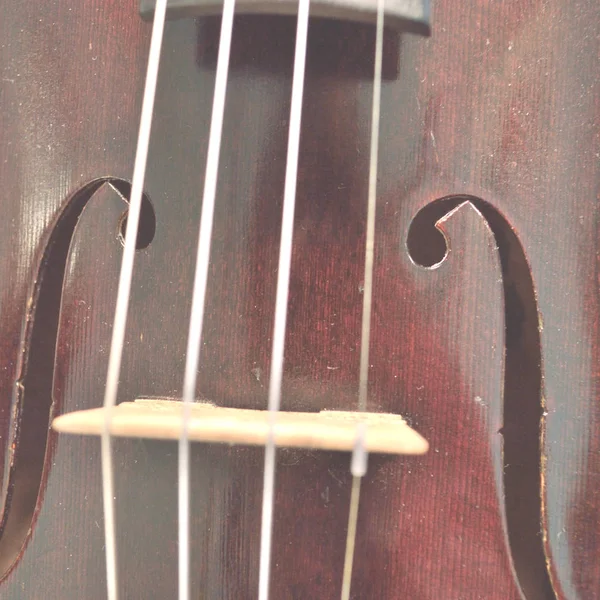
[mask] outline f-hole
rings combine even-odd
[[[52,386],[63,281],[70,245],[78,220],[90,199],[102,185],[111,184],[122,196],[127,203],[131,189],[129,182],[112,178],[102,178],[94,181],[80,189],[67,203],[50,232],[30,294],[21,345],[21,362],[13,392],[10,437],[7,447],[8,459],[6,463],[8,471],[3,480],[0,532],[0,575],[5,578],[24,551],[27,538],[33,528],[36,513],[43,499],[44,484],[54,445],[55,434],[48,428],[53,415]],[[137,245],[144,248],[151,242],[155,231],[155,215],[150,201],[144,196],[142,206],[141,225]],[[119,234],[120,223],[115,223],[115,235]],[[126,217],[127,210],[121,220]]]
[[[413,262],[429,268],[442,261],[447,251],[444,236],[434,226],[439,219],[461,203],[468,201],[475,205],[487,221],[494,234],[499,250],[503,280],[505,315],[504,425],[500,433],[504,438],[504,497],[509,543],[517,577],[526,598],[534,600],[547,600],[555,597],[547,567],[541,532],[543,527],[541,458],[543,449],[541,440],[543,411],[541,345],[538,324],[538,310],[532,277],[522,244],[506,219],[489,203],[471,196],[452,196],[433,202],[418,213],[411,224],[407,239],[407,246]]]
[[[136,244],[136,249],[141,250],[147,248],[154,238],[156,230],[156,217],[151,203],[146,194],[143,194]],[[128,182],[121,180],[111,180],[110,183],[121,195],[125,202],[129,202],[131,190],[131,186]],[[128,211],[127,209],[120,218],[118,235],[122,246],[125,242],[125,234],[127,225]]]

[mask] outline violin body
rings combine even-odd
[[[362,487],[351,596],[363,600],[599,600],[600,594],[600,419],[599,56],[600,5],[596,0],[488,2],[433,2],[431,37],[385,32],[368,410],[400,414],[429,441],[430,453],[417,457],[370,457]],[[55,1],[30,3],[1,0],[0,103],[0,447],[2,471],[1,598],[106,598],[100,443],[96,438],[58,435],[49,428],[53,416],[102,404],[150,32],[136,2]],[[313,19],[309,31],[281,410],[357,409],[374,44],[373,26]],[[238,16],[234,26],[197,396],[225,407],[266,408],[296,23],[293,17]],[[118,400],[148,397],[180,398],[219,36],[219,18],[168,20],[164,39]],[[277,600],[334,599],[340,595],[351,482],[348,454],[280,449],[277,458],[270,597]],[[191,485],[192,597],[219,600],[256,598],[264,450],[256,447],[193,444]],[[119,597],[171,599],[177,595],[177,443],[121,439],[114,441]]]

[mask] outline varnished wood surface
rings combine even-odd
[[[372,458],[363,486],[353,586],[354,599],[593,600],[600,597],[599,268],[598,190],[600,185],[598,146],[600,5],[594,0],[511,0],[504,3],[435,1],[432,38],[387,38],[383,95],[369,410],[399,412],[431,442],[426,457]],[[131,176],[149,35],[132,2],[0,1],[0,54],[0,428],[3,474],[2,566],[19,557],[0,584],[0,595],[9,599],[105,598],[99,443],[95,439],[50,436],[33,524],[27,514],[40,467],[50,399],[53,414],[98,406],[102,399],[121,250],[118,233],[124,210],[123,185],[102,183],[80,192],[90,181]],[[373,32],[359,26],[312,22],[310,32],[283,395],[284,410],[355,409],[357,396],[370,114]],[[294,20],[247,18],[236,20],[227,104],[198,395],[224,406],[265,408],[266,400],[292,66]],[[180,394],[213,82],[218,22],[185,20],[167,24],[146,187],[156,215],[156,232],[150,246],[138,252],[119,399]],[[271,597],[278,599],[339,598],[350,487],[349,460],[334,453],[279,452]],[[193,592],[196,599],[250,599],[256,596],[262,469],[261,449],[197,446],[193,454]],[[176,598],[176,444],[119,440],[116,445],[120,585],[123,598]],[[434,270],[415,265],[406,249],[409,238],[413,255],[443,262]],[[431,223],[440,218],[448,257]]]

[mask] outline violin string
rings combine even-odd
[[[360,358],[359,399],[359,411],[366,411],[367,403],[372,304],[376,205],[380,118],[382,75],[383,49],[384,0],[378,0],[377,9],[375,55],[371,131],[367,219],[362,321]],[[353,568],[360,497],[361,482],[364,472],[355,470],[354,462],[360,463],[364,460],[353,461],[353,477],[350,504],[341,596],[341,600],[349,600]],[[364,453],[364,432],[359,432],[359,442],[355,448],[355,453],[360,452]]]
[[[310,0],[299,0],[291,99],[290,120],[286,166],[278,273],[268,402],[269,422],[268,438],[265,449],[262,511],[258,600],[268,600],[269,588],[275,478],[275,450],[274,427],[277,414],[280,409],[288,299],[297,180],[306,54]]]
[[[182,428],[179,444],[178,459],[178,526],[179,548],[179,600],[189,600],[190,546],[190,459],[189,422],[192,404],[195,398],[203,324],[215,203],[224,114],[235,6],[235,0],[224,0],[209,137],[196,262],[190,323],[189,328],[183,389]]]
[[[133,272],[137,237],[138,232],[146,167],[164,28],[167,0],[157,0],[154,16],[138,137],[123,254],[119,280],[104,399],[104,420],[101,438],[101,452],[107,587],[108,600],[117,600],[118,590],[116,536],[116,527],[114,509],[114,475],[110,427],[113,409],[116,405]]]

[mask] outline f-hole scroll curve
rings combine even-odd
[[[6,577],[25,549],[26,543],[34,524],[36,511],[43,499],[44,481],[53,450],[53,435],[49,427],[54,411],[52,392],[57,337],[63,282],[70,245],[79,219],[89,201],[103,186],[108,185],[126,203],[120,222],[114,224],[115,237],[122,235],[121,226],[127,215],[126,205],[131,189],[128,181],[111,178],[102,178],[89,183],[74,194],[58,217],[47,238],[35,279],[32,283],[22,335],[21,354],[11,404],[12,408],[10,436],[7,446],[7,457],[1,493],[0,550],[0,578]],[[155,230],[155,214],[149,199],[144,195],[138,241],[138,247],[146,247],[152,240]]]
[[[503,426],[499,433],[504,437],[503,466],[503,487],[508,540],[519,585],[528,600],[547,600],[556,598],[548,571],[542,533],[544,527],[542,453],[543,416],[542,369],[538,310],[533,280],[524,249],[516,233],[504,216],[494,206],[479,198],[462,195],[443,198],[422,208],[412,221],[407,238],[407,247],[413,262],[425,267],[432,267],[444,260],[447,250],[445,237],[435,225],[445,215],[465,201],[472,203],[487,221],[495,237],[499,252],[502,272],[505,313],[505,360]]]

